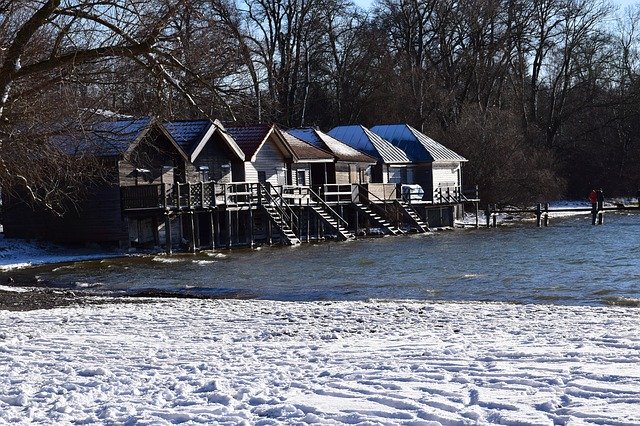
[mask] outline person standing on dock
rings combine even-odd
[[[596,210],[595,209],[597,208],[598,194],[594,188],[590,193],[588,197],[589,200],[592,205],[592,209]]]
[[[598,206],[597,207],[599,211],[603,209],[604,207],[604,196],[602,188],[599,188],[597,192],[597,202]]]

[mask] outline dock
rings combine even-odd
[[[191,183],[159,184],[121,187],[121,200],[122,214],[142,229],[148,223],[157,246],[163,243],[168,254],[177,242],[187,241],[189,251],[205,248],[210,249],[278,243],[292,245],[325,239],[349,240],[364,235],[397,235],[428,232],[431,227],[452,226],[456,217],[462,214],[461,203],[475,203],[477,211],[477,187],[465,192],[455,188],[435,193],[432,201],[403,198],[398,184],[327,184],[316,187],[297,185],[274,185],[267,183],[243,182],[227,183],[199,182]]]
[[[493,205],[488,205],[485,211],[486,228],[497,227],[497,215],[502,214],[531,214],[536,216],[536,227],[549,226],[550,215],[554,213],[587,213],[591,214],[592,220],[592,225],[604,225],[604,214],[608,212],[633,211],[640,211],[640,204],[635,206],[631,206],[620,204],[613,206],[605,206],[604,203],[599,203],[591,207],[564,207],[551,209],[549,203],[538,203],[534,209],[500,209]],[[478,216],[476,216],[476,226],[478,226]]]

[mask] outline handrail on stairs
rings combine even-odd
[[[321,205],[330,212],[333,217],[338,221],[338,223],[342,222],[344,225],[348,226],[348,222],[339,214],[324,201],[321,196],[316,193],[311,187],[306,187],[310,196],[313,200]]]
[[[273,206],[278,212],[282,221],[290,227],[297,236],[298,233],[294,231],[297,229],[297,224],[298,218],[291,208],[282,197],[274,188],[274,190],[279,199],[280,203],[276,202],[275,198],[273,196],[263,183],[258,183],[260,191],[261,199],[264,194],[268,205]],[[288,212],[283,209],[283,206],[286,206]],[[260,201],[262,202],[262,198]]]
[[[388,204],[387,200],[383,200],[374,194],[370,193],[365,187],[360,184],[353,184],[359,189],[358,196],[363,198],[369,203],[367,204],[376,207],[379,211],[383,211],[385,216],[389,214],[386,208],[387,203]],[[372,201],[369,196],[371,196],[382,203],[386,207],[381,207]],[[361,191],[365,191],[368,195],[364,195]],[[393,200],[391,203],[394,204]]]

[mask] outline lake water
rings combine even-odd
[[[88,291],[122,294],[143,293],[151,291],[210,297],[236,297],[301,301],[326,300],[405,299],[571,304],[609,304],[640,306],[640,214],[607,214],[604,226],[592,226],[587,215],[553,220],[549,228],[536,228],[530,224],[516,224],[495,229],[472,229],[438,232],[426,235],[414,235],[303,245],[296,247],[265,247],[255,250],[244,249],[194,255],[146,256],[34,268],[25,273],[36,274],[39,280],[51,285]]]

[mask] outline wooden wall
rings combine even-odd
[[[11,238],[41,239],[67,243],[85,243],[89,242],[112,243],[124,246],[128,245],[128,227],[127,222],[122,216],[120,208],[120,192],[118,186],[105,184],[92,188],[76,210],[72,210],[63,217],[59,217],[20,201],[12,200],[5,205],[5,218],[4,229],[6,237]]]
[[[258,172],[264,172],[266,176],[266,181],[274,185],[279,185],[286,184],[286,164],[285,157],[270,137],[262,146],[255,156],[255,162],[245,162],[245,178],[247,182],[258,182]]]

